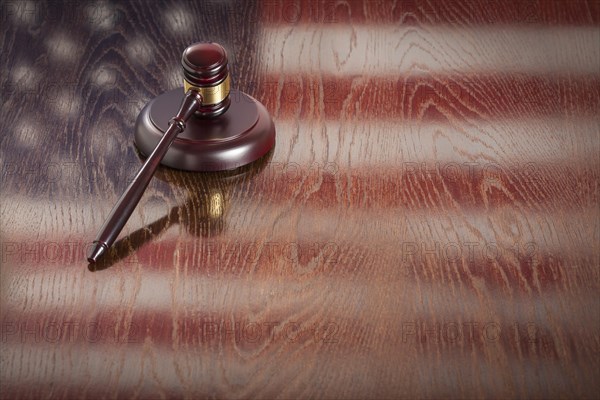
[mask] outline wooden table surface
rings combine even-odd
[[[598,398],[600,394],[599,201],[600,155],[600,4],[595,1],[321,1],[209,2],[163,1],[110,2],[2,2],[1,27],[1,327],[0,392],[2,398],[480,398]],[[108,259],[93,269],[85,260],[86,248],[142,162],[133,144],[133,123],[144,104],[160,93],[182,85],[179,61],[183,48],[196,41],[216,41],[228,49],[233,86],[259,99],[273,115],[277,131],[277,146],[262,161],[234,173],[190,173],[160,168]]]

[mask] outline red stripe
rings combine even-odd
[[[416,25],[447,24],[509,24],[582,25],[598,24],[600,20],[600,11],[599,2],[592,0],[539,0],[473,1],[436,1],[422,2],[414,0],[386,1],[370,1],[364,2],[356,0],[343,1],[285,0],[281,1],[265,0],[258,21],[262,25],[285,25],[305,23],[322,25],[333,24],[358,24],[362,23]]]
[[[587,166],[548,164],[530,161],[507,164],[476,162],[437,162],[433,161],[415,162],[406,161],[397,165],[372,165],[367,171],[342,169],[335,163],[315,163],[311,165],[303,165],[296,163],[271,163],[243,189],[249,198],[268,198],[270,202],[292,202],[303,206],[324,209],[344,205],[363,209],[376,208],[399,208],[405,210],[450,209],[457,206],[471,210],[496,208],[511,205],[524,209],[554,211],[560,209],[583,209],[598,203],[597,183],[599,178],[597,162]]]
[[[540,358],[554,360],[558,358],[554,332],[561,327],[563,341],[572,339],[594,341],[595,331],[571,324],[554,322],[550,331],[543,323],[524,320],[517,321],[475,317],[458,313],[435,317],[420,313],[399,318],[395,315],[352,319],[325,314],[289,317],[272,313],[254,318],[242,311],[211,314],[194,309],[155,313],[150,309],[136,310],[129,316],[114,310],[87,310],[85,318],[58,318],[41,313],[27,313],[27,321],[20,321],[21,314],[6,313],[2,319],[2,342],[5,346],[9,344],[72,345],[105,345],[116,352],[122,346],[141,346],[147,343],[170,349],[174,346],[192,348],[201,353],[220,352],[225,345],[234,345],[236,352],[276,351],[282,347],[295,347],[323,349],[328,348],[337,352],[353,352],[358,343],[385,343],[386,347],[395,351],[428,353],[441,347],[449,354],[462,352],[464,345],[473,350],[484,351],[487,346],[500,346],[512,356],[528,358],[533,355]],[[578,354],[582,357],[592,357],[592,354]]]
[[[508,74],[488,75],[466,74],[458,76],[427,76],[419,77],[401,76],[379,77],[348,77],[296,75],[284,74],[262,77],[256,82],[243,85],[240,89],[257,97],[277,118],[357,120],[400,119],[424,121],[451,121],[469,119],[493,119],[543,116],[597,115],[600,110],[600,79],[597,75],[584,77],[554,76],[533,76],[525,74]]]

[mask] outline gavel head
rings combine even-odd
[[[229,91],[230,93],[230,84],[227,55],[225,49],[221,46],[215,43],[195,43],[186,48],[183,53],[181,61],[184,77],[184,88],[185,92],[191,89],[197,90],[202,95],[202,105],[195,114],[197,117],[213,118],[222,114],[229,108],[230,104]]]

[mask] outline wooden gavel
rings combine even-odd
[[[183,170],[200,171],[230,170],[254,161],[266,154],[275,144],[275,129],[267,110],[256,100],[240,91],[231,91],[226,50],[216,43],[195,43],[184,50],[181,61],[184,78],[184,95],[182,101],[180,89],[164,93],[147,104],[136,121],[136,144],[142,153],[149,155],[142,167],[119,199],[93,242],[87,258],[90,263],[95,263],[112,245],[135,209],[160,163]],[[179,110],[167,122],[166,111],[176,102],[180,102]],[[229,92],[236,92],[236,102],[231,101]],[[166,129],[161,129],[166,124]]]

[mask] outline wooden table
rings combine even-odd
[[[306,0],[256,3],[226,1],[53,2],[3,2],[1,30],[1,332],[0,391],[3,398],[512,398],[598,398],[600,394],[599,206],[600,6],[596,1],[400,2]],[[197,41],[221,42],[229,54],[233,85],[259,99],[273,115],[277,130],[277,146],[265,159],[236,173],[189,173],[162,168],[155,177],[109,258],[97,267],[89,267],[84,256],[89,243],[142,162],[132,142],[134,121],[144,104],[163,91],[181,86],[180,54],[187,45]]]

